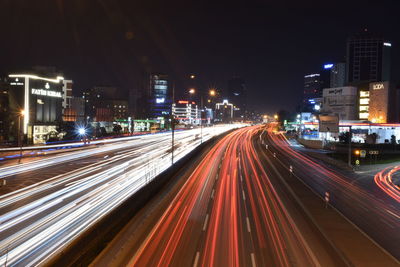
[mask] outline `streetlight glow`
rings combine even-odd
[[[196,90],[193,88],[189,90],[190,95],[191,94],[195,94]]]
[[[79,135],[85,135],[86,133],[86,132],[85,128],[79,128],[78,131]]]
[[[216,93],[215,89],[211,89],[209,92],[210,96],[215,96],[216,94]]]

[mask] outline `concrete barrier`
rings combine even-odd
[[[309,148],[318,149],[322,149],[323,147],[323,145],[322,140],[311,140],[300,138],[298,138],[297,141],[304,146]]]

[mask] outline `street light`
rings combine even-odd
[[[201,101],[200,108],[200,118],[201,136],[201,144],[203,140],[202,137],[202,124],[203,126],[202,119],[203,119],[202,112],[204,107],[203,102],[203,94],[201,90],[200,93],[200,97]],[[211,89],[208,91],[208,95],[212,97],[216,95],[216,91],[215,89]],[[190,90],[189,88],[189,93],[193,95],[194,94],[196,93],[196,89],[192,88]],[[210,102],[212,101],[207,101]]]
[[[79,127],[77,130],[79,137],[80,135],[83,139],[84,144],[86,144],[86,131],[85,127]]]
[[[275,121],[276,120],[280,117],[276,114],[274,116]]]
[[[21,160],[22,156],[22,141],[21,124],[21,117],[24,117],[25,115],[25,110],[21,109],[18,115],[18,141],[20,148],[20,155],[19,160]]]

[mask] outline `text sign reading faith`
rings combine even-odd
[[[31,91],[32,94],[37,95],[45,96],[56,97],[61,98],[62,97],[61,92],[53,91],[49,90],[39,89],[32,88]]]

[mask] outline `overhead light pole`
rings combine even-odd
[[[21,117],[24,117],[25,113],[25,110],[21,110],[18,115],[18,144],[20,148],[20,154],[19,161],[21,160],[22,156],[22,146],[23,142],[22,138],[23,134],[22,133],[22,128],[24,127],[21,127]]]
[[[171,111],[171,132],[172,130],[171,137],[172,135],[171,144],[171,158],[172,166],[174,163],[174,137],[175,123],[175,119],[173,107],[175,99],[175,85],[173,82],[172,89],[172,94]]]
[[[201,143],[203,143],[203,113],[204,105],[203,101],[204,91],[199,91],[200,97],[200,125],[201,139]],[[208,95],[212,97],[216,96],[216,94],[217,94],[215,89],[209,89],[208,91]],[[192,88],[189,91],[189,93],[193,95],[196,93],[196,89]]]

